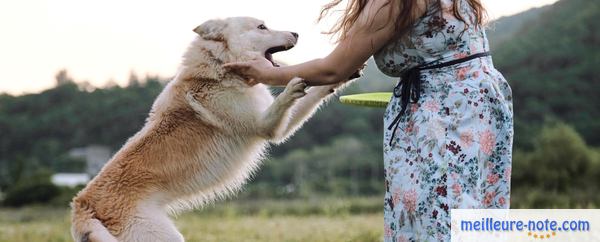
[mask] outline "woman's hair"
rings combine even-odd
[[[393,3],[391,1],[397,1],[396,5],[399,9],[399,13],[395,19],[391,18],[389,20],[395,20],[396,37],[403,37],[410,32],[412,28],[421,16],[419,11],[418,0],[388,0],[381,8]],[[343,15],[333,27],[324,34],[337,35],[337,41],[345,38],[350,28],[358,19],[360,15],[367,5],[370,0],[349,0],[348,4]],[[463,22],[468,26],[471,23],[481,27],[484,23],[487,16],[486,12],[480,0],[466,0],[473,10],[473,19],[467,22],[460,12],[460,6],[461,0],[454,0],[452,8],[453,15],[459,20]],[[427,14],[441,14],[442,0],[427,0],[426,10]],[[343,0],[334,0],[323,6],[318,21],[322,20],[325,16],[329,14],[332,9],[340,4]],[[429,6],[430,2],[434,2],[437,11],[429,12]],[[394,9],[390,8],[390,12]]]

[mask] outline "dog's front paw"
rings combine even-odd
[[[292,101],[302,97],[306,95],[305,88],[306,90],[307,85],[302,78],[293,78],[287,85],[282,95],[289,98],[289,101]]]

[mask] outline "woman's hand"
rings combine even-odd
[[[245,78],[245,80],[250,86],[254,85],[258,83],[263,83],[267,84],[274,79],[275,68],[271,62],[265,58],[260,58],[260,57],[251,61],[243,62],[233,62],[224,64],[223,67],[230,71],[236,73]]]

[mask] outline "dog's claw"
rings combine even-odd
[[[303,79],[298,78],[294,78],[289,82],[284,91],[284,95],[286,95],[290,96],[294,100],[302,97],[306,95],[305,88],[306,90],[307,85],[304,81]]]

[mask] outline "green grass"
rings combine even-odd
[[[382,241],[383,216],[381,212],[381,202],[379,198],[363,198],[361,199],[328,199],[279,201],[275,200],[261,201],[240,201],[221,203],[198,211],[185,213],[175,219],[176,225],[188,241],[217,241],[221,242],[236,241],[282,241],[307,241],[316,242],[355,241],[359,242]],[[71,241],[69,233],[70,224],[69,219],[69,210],[65,208],[30,207],[15,209],[0,209],[0,242],[54,242]]]
[[[337,216],[312,215],[308,216],[299,216],[279,215],[270,217],[254,216],[226,217],[187,215],[182,217],[176,221],[178,227],[188,241],[259,241],[339,241],[351,241],[364,242],[381,240],[383,224],[383,216],[379,214],[365,214],[361,215]]]

